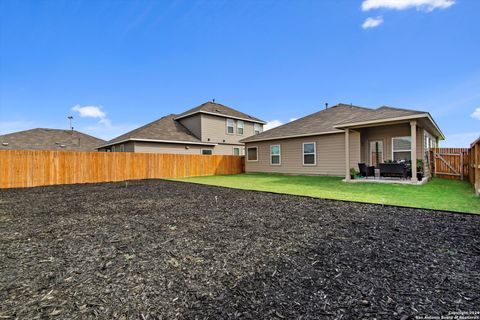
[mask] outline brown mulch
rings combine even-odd
[[[0,319],[351,319],[414,319],[418,317],[441,315],[456,311],[471,312],[480,311],[480,216],[395,207],[325,200],[157,180],[116,183],[42,187],[27,189],[0,190]]]

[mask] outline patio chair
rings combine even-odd
[[[358,163],[358,165],[360,173],[361,176],[364,177],[374,176],[374,167],[372,166],[368,166],[364,163]]]

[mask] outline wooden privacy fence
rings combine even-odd
[[[470,161],[469,165],[470,169],[469,179],[470,183],[474,186],[476,194],[480,196],[480,138],[479,138],[471,144],[471,149],[470,147],[471,152]]]
[[[223,174],[234,174],[242,172],[242,156],[216,155],[194,155],[172,154],[115,152],[87,152],[53,151],[7,150],[0,150],[0,188],[28,187],[63,184],[110,182],[136,179],[175,178],[191,176],[201,176]]]
[[[470,148],[432,148],[430,156],[431,166],[434,176],[449,179],[456,179],[463,180],[469,178],[470,156]]]

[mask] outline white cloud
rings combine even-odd
[[[279,120],[270,120],[272,121],[267,121],[267,123],[263,126],[264,131],[277,127],[283,124],[283,122]]]
[[[380,16],[378,16],[374,18],[372,17],[367,18],[362,25],[362,28],[366,29],[369,28],[373,28],[378,26],[382,24],[383,22],[383,18]]]
[[[79,113],[81,117],[103,118],[105,119],[106,115],[101,109],[101,107],[93,106],[86,106],[82,107],[79,105],[77,105],[72,108],[72,110],[77,112]]]
[[[480,120],[480,107],[478,108],[475,109],[475,110],[470,116],[473,118]]]
[[[455,3],[455,0],[364,0],[362,3],[362,10],[366,11],[374,9],[384,9],[403,10],[411,8],[415,8],[418,10],[423,10],[429,12],[435,9],[445,9],[451,6]]]
[[[290,118],[289,122],[291,122],[296,120],[299,118]]]
[[[446,140],[444,141],[440,141],[440,147],[458,147],[456,148],[465,147],[469,147],[471,143],[480,137],[480,131],[475,131],[477,132],[466,132],[462,133],[446,134]]]
[[[80,117],[87,118],[95,118],[99,119],[99,123],[106,125],[106,126],[110,126],[111,124],[110,120],[106,117],[106,113],[103,111],[101,106],[85,106],[75,105],[72,109],[72,111],[78,112],[80,116]]]

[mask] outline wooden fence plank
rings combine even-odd
[[[234,174],[243,172],[243,156],[215,155],[195,155],[116,152],[87,152],[20,150],[0,150],[0,188],[16,188],[63,184],[108,182],[138,179],[169,178],[212,175],[217,174]]]
[[[470,183],[474,186],[476,195],[480,197],[480,136],[478,139],[474,141],[471,145],[471,151],[468,166],[470,170],[470,174],[469,179]]]

